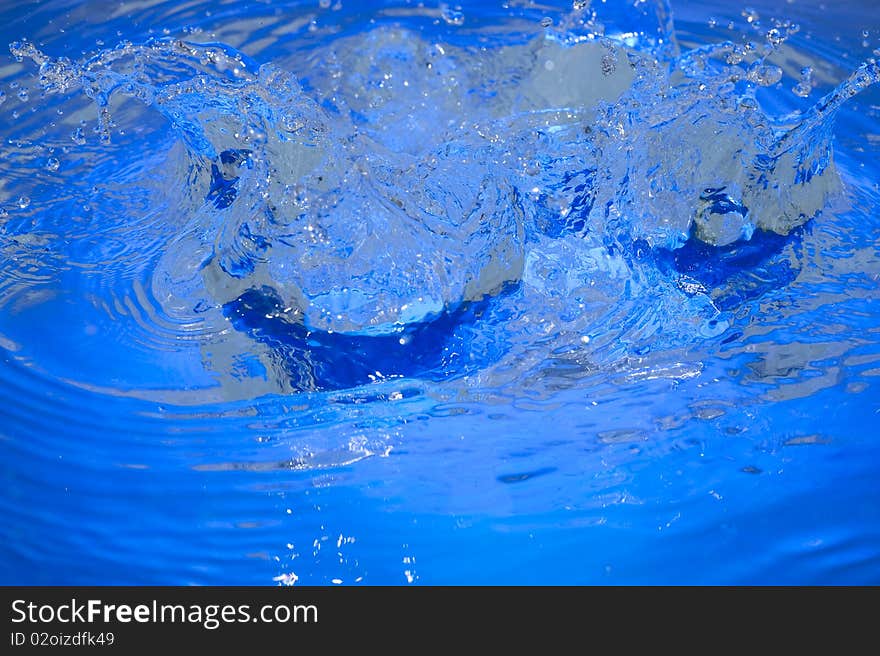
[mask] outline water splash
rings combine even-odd
[[[877,64],[869,62],[801,117],[777,119],[760,107],[755,89],[777,86],[782,71],[766,60],[797,28],[783,23],[769,29],[764,47],[724,43],[679,53],[667,3],[644,3],[630,30],[581,6],[542,33],[480,50],[426,40],[405,27],[389,23],[336,41],[314,54],[305,89],[291,74],[271,64],[260,65],[228,46],[159,38],[139,46],[127,42],[80,62],[48,57],[28,42],[13,43],[12,55],[37,63],[43,92],[68,96],[78,88],[98,106],[96,136],[105,147],[140,123],[156,136],[158,188],[184,190],[144,201],[162,209],[156,220],[173,231],[151,274],[152,292],[167,314],[188,322],[210,307],[228,317],[242,331],[285,353],[282,378],[295,390],[346,387],[364,382],[383,365],[390,376],[459,371],[444,354],[460,336],[459,321],[489,312],[512,313],[505,295],[537,295],[563,339],[590,333],[590,327],[631,302],[641,309],[650,289],[665,285],[682,300],[664,320],[682,323],[672,334],[716,335],[726,324],[706,291],[681,295],[679,280],[667,277],[648,254],[674,251],[695,240],[716,248],[748,241],[757,233],[787,234],[821,212],[839,188],[831,147],[834,114],[846,99],[878,81]],[[70,137],[80,147],[88,142],[82,125]],[[459,14],[446,7],[443,20],[459,26]],[[345,368],[335,353],[352,360]]]

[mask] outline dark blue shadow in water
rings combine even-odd
[[[483,349],[479,361],[461,359],[463,340],[468,340],[473,328],[492,309],[494,297],[463,303],[429,321],[405,325],[398,333],[375,335],[331,333],[323,331],[310,331],[303,323],[286,319],[283,312],[285,305],[275,290],[269,287],[247,290],[235,300],[224,305],[224,313],[232,322],[235,328],[271,348],[288,374],[291,386],[298,391],[334,390],[351,388],[374,381],[379,377],[417,377],[430,380],[447,379],[465,374],[475,367],[485,366],[486,362],[499,356],[506,348],[503,340],[495,341],[492,349]],[[500,293],[509,293],[514,286],[509,286]]]
[[[800,267],[786,252],[786,246],[801,240],[806,227],[802,227],[785,236],[757,229],[750,240],[737,242],[724,246],[713,246],[692,237],[680,248],[675,250],[657,250],[654,254],[659,269],[669,275],[684,275],[703,286],[707,290],[713,293],[713,300],[720,311],[728,310],[790,284],[797,277]]]

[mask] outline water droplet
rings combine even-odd
[[[584,10],[589,4],[589,0],[573,0],[572,6],[575,11]]]
[[[749,24],[753,25],[757,25],[760,18],[759,13],[754,9],[748,7],[742,10],[741,14],[746,20]]]
[[[86,141],[82,127],[77,127],[71,134],[71,139],[78,145],[85,145]]]
[[[785,36],[779,29],[774,27],[768,31],[766,36],[768,44],[772,47],[777,47],[784,42]]]
[[[809,96],[812,90],[812,79],[813,69],[810,67],[804,67],[801,71],[801,79],[791,90],[799,97],[805,97]]]
[[[29,206],[31,202],[29,197],[25,196],[22,196],[18,198],[17,204],[20,209],[25,209]]]
[[[17,96],[22,102],[26,102],[29,98],[28,90],[25,88],[21,88],[18,93]]]
[[[54,157],[52,157],[47,160],[46,167],[48,170],[53,172],[58,170],[60,167],[60,160]]]
[[[717,25],[717,19],[711,16],[708,20],[708,26],[711,28],[715,28]]]
[[[4,91],[0,90],[0,104],[4,104],[2,103],[5,102],[6,98],[6,94]]]
[[[464,14],[460,11],[460,7],[452,8],[445,4],[440,6],[441,12],[441,16],[445,22],[451,25],[459,26],[464,24],[465,20]]]
[[[331,4],[331,0],[319,0],[319,4],[320,8],[324,9],[328,9],[329,8]]]
[[[543,17],[540,22],[541,26],[545,28],[552,26],[553,22],[552,18],[548,17]]]

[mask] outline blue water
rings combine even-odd
[[[583,2],[363,3],[341,0],[278,3],[60,2],[0,6],[0,137],[0,479],[0,583],[14,584],[880,583],[880,66],[880,15],[870,0],[770,2]]]

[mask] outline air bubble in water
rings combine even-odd
[[[748,7],[742,10],[741,14],[746,20],[749,24],[753,25],[757,25],[760,18],[759,13],[754,9]]]
[[[0,104],[2,104],[5,102],[6,98],[6,94],[4,91],[0,90]]]
[[[18,198],[17,204],[20,209],[25,209],[29,206],[31,202],[29,197],[25,196],[22,196]]]
[[[331,5],[331,0],[319,0],[319,4],[320,8],[324,9],[328,9]]]
[[[547,28],[551,26],[552,26],[553,22],[552,18],[548,17],[545,17],[541,19],[540,23],[542,27]]]
[[[86,144],[86,139],[82,127],[77,127],[71,134],[71,138],[76,144],[81,146]]]
[[[28,90],[25,88],[21,88],[18,93],[17,96],[22,102],[26,102],[29,98]]]
[[[54,172],[59,170],[60,166],[60,162],[58,158],[52,157],[47,160],[46,166],[47,170]]]
[[[460,8],[453,9],[448,6],[450,5],[443,4],[441,7],[441,16],[446,23],[457,26],[463,25],[465,20],[464,14],[460,10]]]
[[[589,0],[573,0],[572,6],[575,11],[584,10],[589,4]]]

